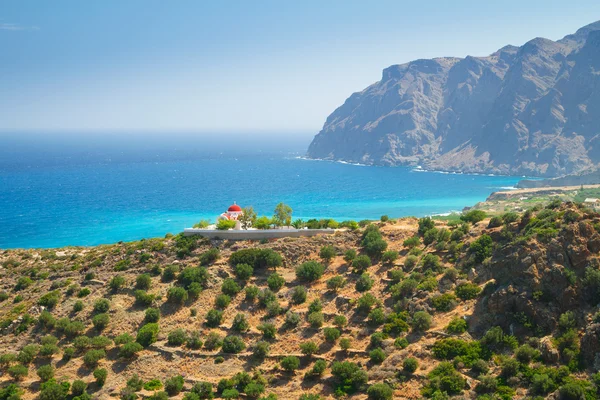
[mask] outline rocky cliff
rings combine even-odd
[[[382,79],[360,92],[353,94],[327,118],[323,128],[315,137],[307,152],[308,157],[381,165],[421,165],[427,169],[543,176],[555,176],[579,172],[600,163],[600,53],[600,21],[584,27],[558,41],[536,38],[519,47],[507,46],[486,57],[438,58],[391,66],[383,70]]]

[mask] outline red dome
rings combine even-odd
[[[240,212],[242,211],[241,207],[234,203],[235,204],[231,205],[228,209],[228,212]]]

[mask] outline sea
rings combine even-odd
[[[259,215],[271,215],[279,201],[292,206],[294,219],[331,218],[339,221],[346,220],[379,219],[383,214],[392,218],[452,213],[484,200],[494,191],[512,188],[523,177],[458,174],[423,171],[419,168],[367,166],[328,161],[310,160],[303,158],[311,138],[308,134],[278,133],[237,134],[233,133],[107,132],[18,132],[0,134],[0,248],[50,248],[68,246],[91,246],[175,234],[203,219],[213,220],[235,202],[241,206],[253,206]]]

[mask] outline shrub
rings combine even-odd
[[[449,323],[446,329],[447,332],[453,334],[460,334],[464,333],[467,329],[468,328],[467,323],[463,318],[458,317],[454,317]]]
[[[445,293],[444,294],[433,296],[431,300],[433,306],[436,310],[446,312],[451,310],[455,308],[457,304],[456,297],[453,293]]]
[[[258,330],[262,332],[265,339],[274,339],[276,334],[276,328],[274,324],[272,323],[263,323],[258,326]]]
[[[346,326],[347,324],[347,318],[343,315],[335,315],[333,321],[334,325],[338,327],[338,328],[342,328]]]
[[[386,318],[384,310],[382,308],[378,307],[369,312],[368,317],[368,324],[372,326],[379,326],[383,324],[385,322]]]
[[[239,391],[234,388],[229,388],[231,389],[226,389],[222,391],[221,397],[228,400],[231,399],[235,399],[239,398]]]
[[[288,310],[285,315],[285,325],[290,328],[292,327],[296,327],[301,322],[301,318],[300,315],[290,310]]]
[[[572,311],[568,311],[560,315],[558,323],[559,328],[563,331],[567,331],[576,327],[577,323],[575,316],[575,315]]]
[[[83,358],[83,361],[86,367],[91,368],[96,367],[100,359],[105,358],[106,354],[104,350],[100,349],[94,349],[87,351]]]
[[[208,270],[204,267],[188,267],[181,271],[178,277],[178,281],[183,287],[187,289],[191,284],[195,282],[201,285],[205,285],[209,277]]]
[[[468,300],[476,298],[479,293],[481,292],[481,288],[473,283],[467,282],[458,285],[455,290],[456,296],[463,300]]]
[[[515,352],[515,356],[518,361],[524,364],[527,364],[533,360],[539,357],[540,352],[529,345],[526,344],[519,347]]]
[[[38,305],[46,307],[49,309],[53,309],[56,305],[60,299],[60,292],[57,290],[46,293],[38,300]]]
[[[305,302],[307,297],[307,291],[306,287],[302,286],[297,286],[292,290],[292,294],[291,299],[294,304],[301,304]]]
[[[178,394],[182,391],[184,384],[184,380],[182,376],[181,375],[177,375],[169,378],[165,380],[164,385],[165,390],[169,395],[170,396],[174,396]]]
[[[230,264],[235,266],[239,264],[247,264],[251,266],[255,269],[274,268],[282,265],[282,259],[280,255],[271,249],[263,249],[251,248],[236,251],[231,255],[229,260]]]
[[[452,364],[448,362],[442,362],[431,371],[428,375],[428,382],[423,390],[423,394],[427,397],[432,397],[436,392],[440,393],[445,393],[449,395],[455,395],[461,393],[465,386],[466,381],[459,372],[455,370]]]
[[[147,347],[156,341],[158,336],[159,328],[158,323],[148,323],[140,328],[137,334],[136,341],[144,347]]]
[[[184,330],[179,328],[172,331],[168,334],[167,341],[168,345],[173,346],[180,346],[184,344],[187,340],[187,334]]]
[[[252,302],[253,301],[258,297],[259,293],[259,289],[257,286],[253,285],[245,288],[245,299]]]
[[[221,336],[216,332],[212,331],[208,335],[205,341],[204,346],[207,350],[212,350],[210,351],[217,349],[222,346],[223,342],[223,340]]]
[[[300,349],[302,353],[302,354],[310,356],[310,355],[315,354],[318,350],[318,346],[315,342],[311,341],[307,341],[300,344]]]
[[[343,393],[351,393],[362,389],[363,386],[366,385],[368,377],[366,372],[360,368],[357,364],[347,361],[340,362],[338,361],[333,362],[331,371],[333,376],[338,380],[338,389]]]
[[[19,278],[15,286],[15,290],[18,291],[22,290],[27,288],[33,284],[33,282],[30,278],[26,276],[23,276]]]
[[[364,272],[367,268],[371,266],[371,259],[366,255],[358,255],[352,262],[353,272],[356,273],[360,273]]]
[[[357,300],[357,306],[358,310],[364,312],[368,312],[372,307],[378,303],[377,298],[376,300],[375,296],[370,293],[367,293],[363,295]]]
[[[482,358],[482,350],[480,344],[476,341],[468,341],[452,338],[447,338],[445,339],[441,339],[436,341],[432,349],[432,352],[435,357],[442,360],[451,360],[457,357],[461,357],[466,366],[471,366],[475,360]]]
[[[162,273],[161,280],[164,282],[169,282],[175,279],[176,276],[179,271],[179,267],[176,265],[167,265],[164,269]]]
[[[367,390],[368,399],[373,400],[389,400],[393,398],[393,392],[392,388],[388,385],[384,383],[378,383],[370,386]]]
[[[342,276],[338,275],[327,280],[327,289],[337,292],[340,289],[345,286],[345,280]]]
[[[140,391],[143,387],[144,383],[142,379],[140,379],[138,375],[136,374],[135,374],[127,381],[126,386],[134,391]]]
[[[98,314],[93,317],[92,322],[95,328],[100,331],[104,330],[107,326],[109,322],[109,315],[105,313],[101,313],[103,314]]]
[[[324,273],[324,269],[323,265],[315,261],[307,261],[302,264],[296,268],[296,275],[298,279],[311,282],[319,279]]]
[[[87,385],[84,381],[80,380],[74,380],[72,385],[71,387],[71,391],[72,395],[77,396],[79,396],[85,393],[87,388]]]
[[[417,311],[413,316],[411,325],[414,330],[418,332],[423,332],[431,327],[431,316],[425,311]]]
[[[183,305],[188,299],[188,291],[181,287],[170,287],[167,293],[167,299],[170,303],[178,305]]]
[[[200,336],[199,332],[195,331],[190,334],[190,335],[187,339],[186,346],[191,349],[199,349],[202,347],[203,343],[201,339],[200,340]]]
[[[144,306],[150,306],[154,300],[155,299],[155,295],[146,292],[142,290],[137,290],[134,292],[135,300],[136,304]]]
[[[235,266],[235,273],[238,279],[245,281],[249,280],[252,276],[254,272],[252,266],[251,266],[247,264],[239,264]]]
[[[357,254],[356,250],[352,249],[348,249],[344,254],[344,258],[345,262],[349,264],[356,258]]]
[[[262,341],[260,341],[255,344],[253,351],[253,356],[259,359],[263,359],[268,355],[270,350],[270,346],[268,342]]]
[[[310,313],[314,312],[318,312],[322,311],[323,307],[321,300],[317,298],[318,299],[313,300],[309,306],[308,308],[308,312]]]
[[[282,359],[280,363],[281,367],[288,372],[292,372],[298,369],[300,365],[300,361],[298,357],[294,356],[287,356]]]
[[[55,324],[56,324],[56,320],[53,315],[49,312],[45,310],[40,313],[40,315],[38,318],[38,322],[41,327],[49,330],[53,328],[54,328]],[[82,306],[83,308],[83,303]]]
[[[216,327],[220,325],[222,320],[223,312],[219,310],[214,309],[210,309],[212,310],[209,310],[206,316],[206,325],[210,327]]]
[[[160,313],[159,309],[155,308],[147,308],[145,312],[145,317],[144,322],[147,323],[155,323],[159,321],[160,317]]]
[[[418,367],[418,363],[417,359],[411,357],[407,358],[403,361],[403,371],[409,374],[410,374],[414,373],[417,369]]]
[[[325,262],[329,262],[336,256],[336,252],[335,247],[330,245],[326,245],[321,248],[319,254],[320,258],[324,260]]]
[[[124,277],[119,275],[117,275],[113,277],[109,283],[110,290],[117,291],[120,289],[125,285],[126,281]]]
[[[27,367],[21,364],[18,364],[11,367],[7,370],[8,374],[15,380],[18,381],[24,380],[23,379],[28,376],[28,371],[29,371]]]
[[[150,380],[144,384],[143,388],[146,390],[151,391],[155,391],[160,389],[164,387],[163,386],[162,382],[158,379],[152,379]]]
[[[230,278],[226,278],[223,282],[221,286],[221,289],[222,293],[230,296],[234,296],[239,293],[241,289],[238,283],[234,280]]]
[[[312,328],[318,328],[322,326],[324,322],[324,317],[322,313],[323,312],[312,312],[308,314],[307,319]]]
[[[229,230],[235,228],[236,222],[237,221],[225,219],[222,219],[218,221],[216,225],[216,229],[221,230]]]
[[[53,378],[54,376],[54,368],[50,365],[41,365],[37,370],[37,374],[40,379],[42,382],[46,382]]]
[[[351,339],[346,337],[345,338],[341,338],[339,342],[340,348],[345,351],[351,348]]]
[[[156,392],[147,398],[149,399],[147,400],[168,400],[169,398],[168,394],[167,393],[163,391],[158,391],[160,392]]]
[[[324,336],[326,341],[334,344],[341,335],[341,333],[337,328],[327,327],[323,329]]]
[[[32,344],[28,345],[25,345],[18,354],[17,356],[17,360],[21,363],[26,365],[32,363],[35,358],[39,352],[40,350],[40,346]]]
[[[367,291],[371,289],[374,283],[374,280],[370,278],[370,276],[368,273],[364,272],[364,274],[363,272],[357,281],[356,280],[355,289],[359,292],[363,292]]]
[[[143,350],[142,344],[135,342],[124,343],[120,348],[118,354],[120,358],[129,359],[133,358],[136,354],[142,350]]]
[[[227,336],[223,341],[222,347],[222,351],[226,353],[238,353],[242,351],[246,348],[245,344],[241,338],[237,336]]]
[[[488,228],[494,228],[499,227],[503,225],[503,221],[501,217],[499,216],[495,216],[491,218],[488,225]]]
[[[387,246],[387,242],[383,239],[381,234],[378,228],[374,225],[370,225],[365,230],[361,244],[366,254],[377,259],[381,257],[382,253],[386,250]]]
[[[231,300],[230,296],[229,296],[225,294],[221,294],[216,297],[215,302],[215,306],[220,309],[225,309],[230,304]]]
[[[245,314],[241,313],[238,313],[234,318],[232,325],[232,329],[239,332],[243,332],[247,331],[250,327],[245,315]]]
[[[370,351],[369,355],[371,362],[372,362],[376,364],[380,364],[384,361],[387,356],[384,351],[380,348],[373,349],[375,350]]]
[[[397,260],[399,255],[397,251],[393,251],[389,250],[389,251],[384,252],[382,256],[382,262],[385,264],[391,265]]]
[[[220,252],[218,248],[212,248],[202,253],[199,258],[200,264],[204,266],[207,265],[211,264],[218,260],[220,257]]]
[[[483,211],[479,210],[471,210],[461,215],[460,218],[462,221],[469,222],[474,224],[479,222],[485,219],[487,214]]]
[[[284,278],[280,275],[276,273],[272,273],[267,279],[267,284],[269,288],[270,289],[275,292],[279,291],[285,284],[286,283]]]
[[[490,236],[486,234],[483,234],[476,240],[471,243],[469,248],[470,252],[474,254],[475,260],[476,263],[480,263],[484,261],[484,260],[492,255],[492,250],[493,242]]]
[[[106,299],[98,299],[94,304],[93,310],[97,313],[106,313],[110,308],[110,302]]]

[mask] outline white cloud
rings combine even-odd
[[[10,23],[0,22],[0,30],[14,31],[35,30],[39,30],[39,27],[35,26],[25,26],[13,23]]]

